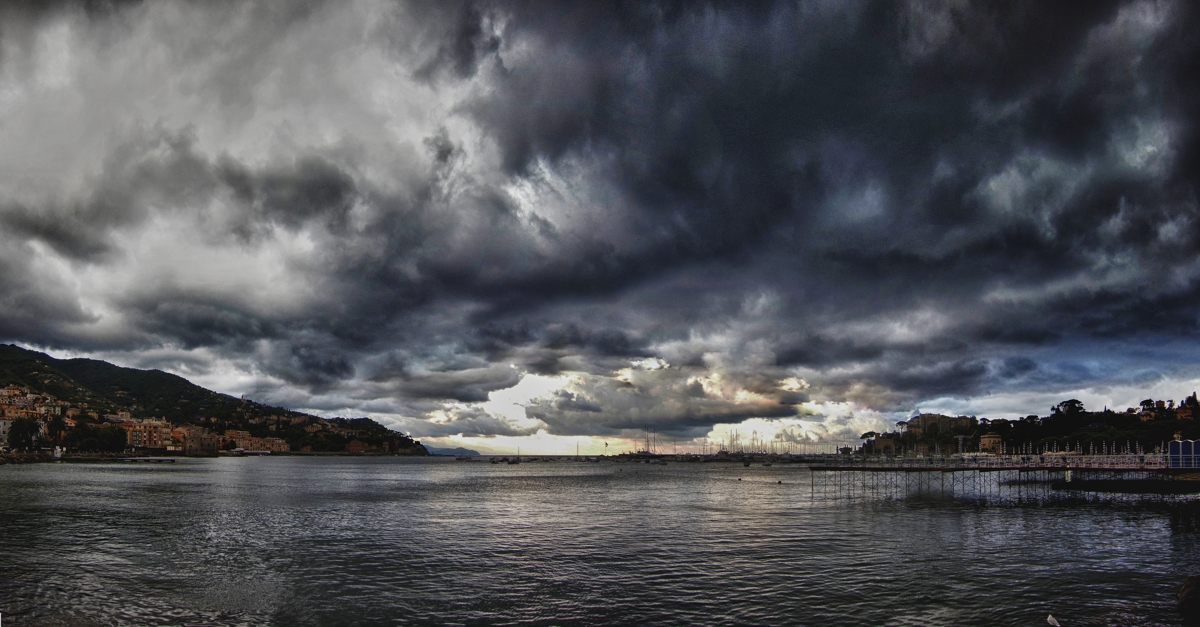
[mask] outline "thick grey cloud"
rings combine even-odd
[[[1200,250],[1196,9],[1183,2],[1018,3],[1002,6],[964,1],[562,4],[535,2],[363,2],[10,5],[0,30],[0,334],[3,340],[169,368],[225,388],[320,411],[369,412],[424,435],[622,434],[648,426],[690,437],[750,418],[801,419],[841,401],[865,410],[900,413],[932,400],[1127,384],[1122,376],[1196,378],[1186,352],[1136,348],[1196,345]],[[559,388],[527,402],[524,420],[499,415],[486,401],[528,376],[551,378]],[[841,415],[825,431],[858,425]]]

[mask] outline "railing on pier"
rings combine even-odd
[[[970,454],[939,458],[845,458],[822,465],[810,465],[813,498],[902,498],[913,496],[999,501],[1069,497],[1076,498],[1082,493],[1127,491],[1158,495],[1200,492],[1200,482],[1171,481],[1181,473],[1169,466],[1167,456],[1162,454],[1084,455],[1058,453],[1039,455],[988,455]]]
[[[864,469],[887,469],[971,470],[1036,468],[1041,469],[1076,469],[1149,470],[1168,468],[1167,456],[1162,454],[1134,454],[1090,455],[1051,453],[1040,455],[960,455],[941,457],[925,457],[867,458],[834,460],[824,465],[809,466],[814,470]]]

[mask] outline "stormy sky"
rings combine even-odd
[[[431,443],[489,450],[602,450],[603,441],[626,446],[648,428],[683,445],[753,435],[822,444],[849,440],[922,409],[1002,418],[1042,412],[1066,397],[1122,409],[1146,397],[1181,398],[1200,386],[1200,136],[1200,20],[1194,3],[1163,1],[1061,3],[937,1],[645,2],[164,2],[6,3],[0,11],[0,340],[49,352],[175,372],[216,390],[323,415],[370,416]]]

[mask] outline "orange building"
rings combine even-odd
[[[1002,439],[999,434],[991,433],[986,433],[980,436],[980,441],[979,448],[980,452],[997,454],[1001,453],[1002,447]]]

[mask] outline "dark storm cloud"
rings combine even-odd
[[[623,330],[607,328],[583,328],[579,324],[524,320],[519,322],[487,322],[466,338],[466,346],[487,356],[491,360],[508,360],[521,365],[532,372],[549,375],[580,368],[578,358],[585,357],[603,371],[627,365],[629,358],[648,357],[653,355],[644,343]]]
[[[99,117],[75,144],[92,155],[59,181],[41,171],[0,180],[0,225],[4,226],[2,339],[76,350],[126,350],[153,345],[203,351],[291,386],[289,399],[312,393],[312,407],[365,407],[378,400],[411,423],[453,408],[429,433],[525,434],[529,427],[482,415],[476,405],[528,374],[576,378],[527,408],[553,434],[611,434],[652,424],[690,435],[722,422],[799,416],[803,403],[851,401],[880,410],[904,410],[925,399],[983,395],[1020,386],[1101,384],[1133,356],[1104,349],[1111,367],[1078,376],[1066,364],[1102,347],[1140,339],[1195,343],[1200,267],[1197,13],[1190,4],[1165,2],[1017,3],[930,2],[590,3],[578,5],[513,1],[422,4],[252,3],[242,8],[165,3],[90,11],[70,2],[48,12],[12,8],[10,76],[22,76],[15,119],[45,130],[27,137],[15,122],[0,133],[4,153],[55,164],[53,125],[39,112],[77,94],[108,105],[72,111],[81,120],[150,101],[162,106],[125,118]],[[176,46],[145,85],[120,68],[143,40],[160,41],[197,20],[219,36]],[[66,20],[77,56],[49,54],[53,20]],[[639,370],[640,384],[620,377],[631,364],[661,356],[670,364]],[[93,58],[96,65],[62,79],[64,59]],[[46,290],[85,275],[104,287]],[[137,93],[114,96],[110,83]]]
[[[419,427],[424,433],[426,437],[438,437],[456,435],[461,435],[467,437],[483,437],[506,436],[514,437],[534,435],[538,430],[534,427],[521,427],[515,426],[510,422],[481,410],[473,409],[468,409],[455,413],[450,420],[436,420],[429,423],[422,423]]]
[[[449,372],[433,372],[407,376],[399,386],[406,395],[417,398],[457,400],[463,402],[477,402],[487,400],[490,391],[512,387],[520,380],[520,373],[513,368],[502,366]]]
[[[480,62],[498,51],[501,42],[500,37],[489,29],[488,16],[474,2],[464,2],[459,5],[457,16],[448,26],[449,32],[438,47],[435,55],[418,70],[417,76],[430,81],[439,70],[447,70],[460,78],[468,78],[475,73]],[[445,3],[442,7],[432,10],[440,12],[452,10],[453,3]],[[444,19],[445,15],[439,16]]]
[[[55,277],[46,276],[28,262],[32,252],[27,244],[4,233],[0,238],[0,307],[5,313],[0,319],[0,334],[10,337],[20,337],[29,342],[48,343],[57,340],[56,334],[62,327],[95,322],[95,316],[70,297],[66,286]]]
[[[150,215],[153,206],[171,209],[189,207],[210,191],[212,185],[207,166],[192,150],[193,138],[187,132],[171,133],[159,127],[139,132],[106,155],[95,181],[95,186],[86,197],[78,201],[59,204],[34,206],[14,203],[0,209],[0,223],[15,234],[47,244],[62,256],[82,261],[102,261],[104,256],[115,253],[111,235],[114,230],[139,223]]]
[[[552,407],[556,412],[571,411],[597,413],[603,412],[603,408],[597,403],[580,395],[563,390],[559,390],[553,394]]]
[[[799,412],[789,404],[766,402],[739,402],[718,398],[696,397],[694,388],[676,381],[645,386],[626,386],[596,381],[590,387],[597,399],[586,398],[570,392],[559,393],[551,398],[535,400],[527,409],[527,415],[543,422],[551,433],[567,435],[611,435],[638,431],[652,426],[663,433],[694,437],[705,434],[716,423],[737,423],[749,418],[780,418],[797,416]]]
[[[308,156],[297,160],[292,168],[258,174],[252,172],[243,165],[227,158],[219,166],[219,178],[230,190],[238,202],[253,208],[257,215],[250,218],[251,224],[273,219],[292,228],[297,228],[309,219],[319,216],[326,221],[330,230],[336,232],[343,229],[345,217],[357,193],[355,181],[344,171],[320,157]]]

